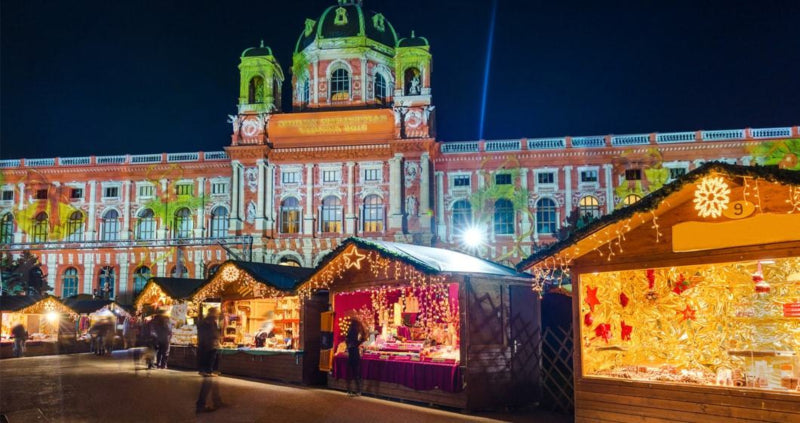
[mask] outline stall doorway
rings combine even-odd
[[[509,341],[512,356],[511,363],[512,386],[511,395],[512,404],[520,405],[539,402],[541,397],[540,386],[541,356],[541,347],[540,302],[538,294],[528,286],[510,286],[510,317],[509,321],[511,337]]]

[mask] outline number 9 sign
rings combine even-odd
[[[741,219],[750,216],[754,212],[755,208],[754,204],[748,201],[737,201],[729,204],[729,207],[723,211],[723,215],[731,219]]]

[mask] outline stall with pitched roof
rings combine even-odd
[[[192,295],[192,303],[202,317],[211,305],[220,309],[220,327],[222,332],[219,367],[222,373],[297,383],[312,384],[319,383],[321,376],[318,370],[319,344],[319,322],[320,304],[312,299],[302,303],[294,291],[295,287],[312,273],[312,269],[298,267],[230,260],[222,264],[211,278]]]
[[[50,296],[39,297],[25,296],[0,296],[0,357],[5,358],[13,356],[12,347],[12,328],[21,323],[29,334],[25,346],[26,350],[25,355],[32,356],[58,354],[60,350],[59,345],[59,337],[63,321],[68,328],[77,317],[76,313],[57,298]]]
[[[328,356],[321,359],[322,368],[331,370],[327,385],[337,389],[356,389],[350,369],[344,341],[352,319],[358,319],[368,331],[361,362],[362,393],[468,409],[478,409],[521,404],[538,400],[538,337],[539,331],[538,296],[531,289],[531,277],[503,266],[455,251],[398,243],[348,238],[322,261],[308,281],[297,289],[302,298],[317,292],[328,292],[333,311],[325,317],[332,340]]]
[[[800,204],[800,173],[776,168],[734,166],[716,163],[705,165],[626,208],[619,210],[574,233],[571,237],[522,261],[517,270],[531,271],[538,282],[558,283],[559,278],[570,277],[573,286],[575,410],[576,422],[632,421],[741,422],[800,421]]]
[[[112,300],[92,298],[85,294],[65,299],[63,303],[79,314],[70,332],[74,335],[70,337],[61,336],[61,343],[62,349],[68,349],[75,352],[85,352],[90,350],[90,335],[89,331],[93,324],[103,319],[108,319],[114,322],[116,335],[114,342],[114,348],[120,348],[125,345],[121,337],[125,321],[133,318],[130,311]]]

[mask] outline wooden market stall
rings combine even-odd
[[[575,396],[575,417],[578,422],[644,421],[653,422],[779,422],[800,421],[800,199],[800,173],[772,168],[712,164],[707,164],[624,209],[612,213],[561,242],[521,262],[517,269],[531,271],[539,281],[570,275],[573,288]]]
[[[198,312],[191,307],[191,297],[206,281],[202,279],[163,277],[151,277],[134,300],[133,304],[140,330],[144,331],[148,320],[156,313],[168,313],[173,330],[168,365],[172,367],[191,368],[196,368],[196,355],[197,333],[195,321]]]
[[[78,314],[71,331],[75,335],[71,337],[61,337],[61,344],[62,350],[68,350],[72,352],[88,352],[90,348],[90,336],[89,331],[93,324],[102,319],[113,319],[116,329],[116,334],[114,344],[115,349],[124,347],[124,343],[121,337],[122,333],[121,329],[127,319],[132,319],[131,311],[112,300],[92,298],[88,295],[79,295],[63,300],[65,304]]]
[[[219,366],[221,373],[294,383],[315,384],[324,383],[324,376],[318,371],[319,351],[319,321],[321,309],[326,303],[311,298],[301,303],[300,299],[294,292],[295,287],[313,273],[313,269],[271,264],[229,260],[221,265],[213,277],[193,294],[192,301],[201,314],[205,314],[209,306],[219,307],[222,333]]]
[[[25,345],[26,350],[25,355],[30,356],[51,355],[60,353],[59,335],[64,331],[61,327],[68,328],[73,325],[77,315],[73,310],[63,304],[58,298],[50,296],[39,297],[25,296],[0,296],[0,319],[2,323],[0,327],[0,358],[13,357],[13,341],[11,337],[11,329],[18,324],[22,324],[28,333],[28,338]]]
[[[522,404],[538,401],[539,297],[532,290],[530,276],[491,262],[453,251],[398,243],[349,238],[322,260],[311,278],[297,289],[303,298],[315,292],[328,291],[334,315],[326,317],[333,340],[327,357],[320,359],[324,370],[331,369],[327,386],[346,390],[349,373],[344,337],[354,315],[364,323],[370,334],[362,360],[363,393],[472,410]]]

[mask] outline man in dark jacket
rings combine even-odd
[[[220,332],[218,324],[218,312],[217,308],[210,308],[203,319],[198,323],[198,369],[200,374],[204,376],[200,392],[196,404],[196,410],[198,413],[214,411],[218,408],[226,405],[222,400],[220,396],[218,383],[212,376],[216,366],[218,347],[220,336]],[[210,392],[214,406],[206,406],[206,400]]]
[[[28,336],[27,332],[22,324],[18,324],[12,328],[12,334],[14,338],[14,344],[13,349],[14,357],[21,357],[24,352],[24,347]]]
[[[156,367],[166,370],[168,361],[169,351],[172,334],[172,326],[169,317],[165,314],[159,314],[153,318],[152,323],[153,330],[157,341],[157,348]]]

